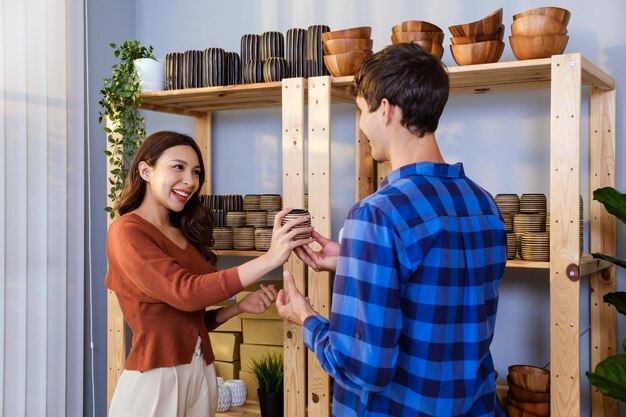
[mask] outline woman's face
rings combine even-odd
[[[191,146],[179,145],[168,149],[162,153],[153,167],[142,161],[139,165],[139,170],[146,183],[146,193],[144,198],[175,212],[181,212],[189,198],[200,188],[200,176],[201,170],[197,154]]]

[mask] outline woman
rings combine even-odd
[[[312,239],[292,240],[299,231],[291,229],[306,219],[291,221],[281,228],[281,222],[289,207],[277,214],[275,220],[271,246],[267,253],[239,266],[221,271],[215,269],[216,256],[209,249],[212,244],[212,217],[200,202],[198,191],[205,178],[204,166],[199,148],[192,138],[175,132],[157,132],[148,137],[140,146],[130,169],[125,187],[115,207],[120,217],[110,225],[107,240],[108,267],[105,286],[115,292],[125,318],[133,332],[132,347],[113,397],[109,416],[118,416],[213,416],[217,405],[216,378],[213,363],[214,358],[207,332],[241,312],[258,313],[265,311],[277,297],[273,286],[264,287],[231,306],[205,312],[206,307],[229,298],[285,262],[294,248],[309,243]]]

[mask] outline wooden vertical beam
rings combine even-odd
[[[555,417],[580,417],[580,367],[579,360],[580,344],[579,340],[580,324],[580,286],[577,272],[572,272],[572,267],[578,269],[580,256],[579,246],[580,142],[581,72],[581,54],[576,54],[552,56],[550,179],[550,211],[551,215],[550,234],[550,334],[551,364],[551,415]]]
[[[205,168],[205,179],[204,184],[201,185],[200,194],[205,195],[212,194],[213,181],[212,180],[213,175],[212,164],[212,112],[207,112],[204,116],[196,117],[196,136],[195,140],[200,148]]]
[[[282,80],[282,131],[283,201],[284,205],[294,208],[304,208],[304,102],[305,82],[304,78],[291,78]],[[284,415],[291,417],[304,417],[306,412],[306,351],[302,339],[302,328],[284,320],[284,361],[285,365],[284,386]],[[305,272],[304,265],[294,253],[284,266],[285,271],[290,271],[294,276],[297,287],[305,294]]]
[[[126,339],[124,318],[115,293],[111,290],[107,290],[107,389],[107,414],[116,385],[124,367],[126,356]],[[110,164],[109,158],[107,158],[106,169],[107,187],[107,197],[106,202],[108,207],[113,207],[114,203],[109,196],[109,173],[113,167]],[[109,129],[114,130],[115,126],[113,122],[107,118],[106,125]],[[107,230],[112,221],[107,212]],[[107,141],[107,149],[112,152],[114,147]]]
[[[356,179],[356,200],[359,201],[371,194],[375,192],[377,183],[376,178],[376,164],[371,155],[371,147],[368,139],[359,126],[360,112],[357,108],[355,121],[356,131],[356,157],[355,161]]]
[[[331,232],[330,179],[330,163],[331,159],[330,136],[331,106],[331,80],[329,76],[308,78],[308,163],[309,175],[308,179],[309,207],[313,227],[324,236],[330,236]],[[314,354],[308,351],[308,412],[310,416],[330,417],[330,379],[328,375],[321,367]],[[308,296],[314,309],[325,317],[330,318],[330,272],[317,272],[309,267],[308,272]]]
[[[388,175],[391,171],[391,165],[389,161],[385,161],[387,162],[383,162],[377,163],[377,186],[379,187],[382,182]]]
[[[604,187],[615,187],[615,137],[616,115],[615,111],[616,97],[615,90],[607,91],[592,86],[590,96],[590,179],[589,183],[590,253],[604,253],[614,255],[616,251],[616,221],[614,216],[608,213],[600,203],[593,200],[593,190]],[[598,362],[617,353],[616,348],[616,334],[617,324],[615,307],[609,305],[603,301],[603,295],[616,291],[616,273],[614,265],[613,267],[591,275],[590,287],[591,333],[591,369],[594,370]],[[592,387],[591,398],[592,416],[597,417],[616,417],[618,412],[617,402]]]

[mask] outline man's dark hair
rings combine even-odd
[[[415,43],[402,43],[391,45],[376,53],[365,61],[355,76],[353,92],[357,95],[361,95],[368,105],[370,111],[376,111],[384,97],[392,104],[399,107],[402,111],[402,125],[420,137],[436,131],[441,116],[449,95],[449,78],[443,63],[435,57]]]

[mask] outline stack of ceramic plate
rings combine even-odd
[[[183,57],[183,53],[177,52],[171,52],[166,54],[165,63],[165,89],[170,90],[181,89],[182,87],[182,79]]]
[[[267,251],[271,244],[272,235],[273,227],[260,227],[255,229],[254,236],[255,234],[255,246],[256,250],[261,251]]]
[[[277,194],[261,194],[260,199],[259,206],[260,210],[271,211],[280,211],[282,207],[282,199],[281,195]]]
[[[307,38],[307,30],[305,29],[294,28],[288,30],[286,34],[286,41],[285,56],[287,64],[287,77],[293,78],[300,77],[307,77],[307,73],[306,56],[307,46],[306,42]]]
[[[291,220],[299,218],[303,216],[309,216],[309,212],[307,210],[299,209],[293,209],[283,218],[282,225]],[[310,238],[310,232],[302,232],[295,236],[294,240],[305,239]],[[311,225],[310,219],[296,226],[295,229],[305,228],[309,228]]]
[[[241,83],[241,75],[242,71],[241,64],[241,60],[239,54],[235,52],[225,52],[225,74],[224,81],[225,85],[236,85]]]
[[[321,34],[331,31],[329,27],[325,25],[312,25],[307,28],[306,47],[306,54],[307,76],[310,77],[328,75],[328,72],[324,63],[323,55],[322,42]]]
[[[239,250],[251,250],[255,249],[255,227],[237,227],[233,229],[233,245],[234,249]]]
[[[202,86],[203,62],[203,51],[197,50],[186,50],[183,55],[183,65],[182,82],[183,88],[198,88]]]
[[[392,27],[392,32],[391,39],[393,44],[402,43],[416,43],[436,57],[441,59],[444,51],[442,44],[444,37],[443,29],[429,22],[413,20],[411,21],[405,21],[397,24]]]
[[[215,241],[214,245],[211,249],[220,250],[228,250],[233,248],[233,228],[227,227],[215,227],[213,230],[213,236]]]
[[[304,197],[304,209],[307,210],[308,210],[309,205],[308,204],[308,194],[305,194]]]
[[[535,232],[545,232],[546,214],[528,213],[519,213],[514,215],[513,224],[514,233]]]
[[[257,194],[248,194],[244,196],[243,201],[243,210],[260,210],[260,199],[261,195]]]
[[[259,51],[259,55],[263,68],[263,81],[270,82],[279,81],[286,76],[287,70],[287,62],[284,57],[284,37],[282,33],[277,31],[269,31],[264,33],[260,36]]]
[[[223,201],[223,209],[230,211],[243,211],[243,196],[239,195],[222,195]]]
[[[520,213],[536,213],[547,214],[547,199],[545,194],[522,194],[519,200],[519,209]]]
[[[267,212],[259,210],[247,210],[246,213],[246,225],[256,227],[265,227],[267,219]]]
[[[266,221],[267,221],[266,225],[269,227],[273,227],[276,214],[280,211],[273,210],[275,211],[268,211],[267,214]]]
[[[507,259],[513,259],[516,257],[517,249],[517,242],[516,235],[513,233],[507,233]]]
[[[524,260],[537,261],[550,261],[550,248],[549,233],[545,232],[524,232],[522,236],[522,257]]]
[[[503,213],[520,213],[520,202],[518,194],[496,194],[495,199],[496,203],[502,214]]]
[[[226,57],[226,51],[221,48],[213,48],[206,48],[203,53],[202,78],[202,87],[206,87],[221,86],[225,85]]]
[[[219,209],[217,210],[212,210],[215,222],[214,225],[218,227],[225,227],[227,224],[227,211],[225,210]]]
[[[505,231],[508,232],[512,232],[514,231],[513,224],[514,213],[502,213],[505,225]]]
[[[262,72],[263,66],[260,57],[260,35],[252,34],[244,34],[241,39],[241,68],[242,72],[241,79],[244,84],[253,83],[257,83],[262,81]]]
[[[229,227],[240,227],[245,226],[246,220],[246,212],[244,211],[228,211],[227,214],[226,221],[226,225]]]

